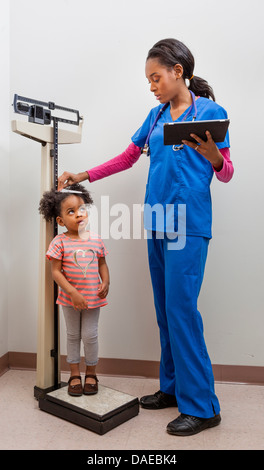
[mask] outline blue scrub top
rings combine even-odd
[[[212,209],[210,189],[210,184],[214,173],[211,163],[193,149],[185,145],[182,150],[174,151],[172,146],[163,145],[163,124],[173,122],[169,105],[158,121],[151,135],[149,143],[150,153],[150,164],[145,198],[144,225],[146,230],[197,236],[212,237]],[[206,98],[201,97],[196,100],[197,112],[196,120],[227,119],[227,111],[213,101]],[[151,110],[143,124],[133,136],[132,140],[135,145],[143,148],[148,134],[157,114],[163,105],[159,105]],[[229,134],[227,133],[224,142],[217,143],[218,149],[229,147]],[[185,212],[186,208],[186,232],[181,233],[182,229],[180,218]],[[183,120],[190,108],[188,108],[175,122]],[[185,121],[191,121],[193,117],[192,112]]]

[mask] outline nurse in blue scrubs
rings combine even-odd
[[[145,154],[149,155],[150,165],[145,200],[144,223],[148,233],[148,248],[149,264],[154,296],[154,301],[160,333],[161,352],[160,369],[160,390],[152,395],[142,397],[140,401],[142,407],[153,410],[169,407],[178,407],[180,415],[168,424],[167,431],[172,434],[185,436],[194,434],[219,424],[221,420],[219,403],[214,388],[214,380],[211,363],[204,340],[202,319],[197,307],[197,302],[203,279],[209,241],[211,237],[212,211],[211,206],[210,185],[214,172],[221,181],[227,182],[232,177],[233,171],[232,163],[229,158],[229,137],[227,132],[225,141],[216,145],[208,132],[206,142],[194,135],[195,142],[188,141],[179,146],[165,146],[163,139],[163,124],[179,121],[225,119],[227,115],[226,111],[215,102],[213,91],[206,81],[194,75],[194,59],[187,46],[174,39],[168,39],[157,42],[149,52],[146,62],[146,76],[159,105],[152,109],[141,127],[132,137],[132,143],[125,153],[93,170],[75,175],[65,172],[59,179],[59,188],[87,179],[91,181],[128,168],[139,158],[142,149]]]
[[[135,145],[144,147],[146,139],[148,140],[145,150],[150,156],[150,164],[145,203],[151,207],[161,203],[166,214],[166,206],[173,208],[173,217],[160,217],[152,211],[145,215],[145,227],[149,232],[148,245],[149,263],[154,295],[154,299],[160,333],[161,350],[160,373],[160,390],[152,395],[142,397],[140,401],[142,408],[157,409],[177,405],[181,414],[167,426],[167,432],[177,435],[191,435],[219,424],[221,420],[219,402],[214,389],[214,379],[210,360],[204,339],[202,318],[197,308],[197,301],[203,279],[209,241],[212,236],[211,231],[212,216],[210,186],[214,171],[221,171],[224,159],[221,149],[229,149],[229,138],[227,133],[225,141],[216,145],[208,132],[206,142],[195,136],[196,143],[186,142],[181,146],[165,146],[163,142],[163,127],[165,123],[195,119],[200,120],[227,119],[227,112],[215,102],[213,92],[206,81],[193,75],[194,61],[192,54],[181,42],[171,39],[158,42],[149,52],[146,64],[146,74],[151,90],[161,104],[152,110],[141,127],[131,138]],[[186,87],[186,79],[189,79],[190,87]],[[163,112],[156,120],[159,111]]]

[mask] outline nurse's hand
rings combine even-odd
[[[64,172],[58,179],[58,191],[60,191],[68,186],[73,185],[71,184],[79,183],[87,179],[89,179],[89,175],[88,175],[87,171],[76,174],[70,173],[68,172]]]
[[[196,139],[196,143],[188,141],[183,140],[182,142],[186,145],[195,150],[210,162],[215,169],[216,170],[220,171],[223,165],[223,157],[218,148],[213,140],[211,135],[209,131],[206,131],[207,141],[203,140],[194,134],[190,134],[192,138]]]

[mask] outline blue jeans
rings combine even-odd
[[[157,319],[160,331],[161,352],[160,369],[160,390],[166,393],[175,394],[180,412],[186,414],[203,418],[209,418],[219,413],[220,409],[219,403],[214,391],[214,380],[211,363],[204,340],[202,319],[197,307],[197,302],[203,278],[207,254],[209,239],[203,237],[187,236],[184,248],[176,250],[168,249],[168,243],[173,244],[172,240],[168,240],[165,234],[164,239],[158,239],[153,231],[152,238],[148,240],[148,250],[149,262]]]

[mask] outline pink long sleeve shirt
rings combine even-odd
[[[141,154],[141,148],[136,146],[134,143],[131,143],[126,150],[119,155],[108,161],[90,170],[86,170],[89,176],[90,182],[93,182],[130,168],[136,163],[139,158]],[[230,153],[229,148],[219,149],[223,157],[223,165],[221,171],[216,171],[213,166],[214,171],[218,180],[225,183],[229,182],[233,176],[234,170],[232,162],[230,159]]]

